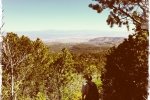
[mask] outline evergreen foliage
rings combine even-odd
[[[120,28],[122,25],[126,25],[127,27],[127,29],[129,29],[129,25],[133,23],[134,26],[135,24],[135,30],[139,30],[143,29],[143,28],[148,30],[148,14],[149,10],[148,5],[148,0],[92,0],[96,2],[93,4],[91,4],[88,6],[95,10],[99,13],[100,13],[105,10],[108,9],[109,9],[110,13],[108,16],[107,20],[106,20],[108,25],[110,25],[110,27],[113,27],[114,25],[115,24],[119,26]]]
[[[100,88],[101,86],[100,76],[99,74],[101,68],[99,67],[104,67],[105,60],[103,59],[104,55],[102,51],[98,53],[90,54],[74,53],[65,48],[63,49],[59,52],[51,52],[51,51],[39,38],[34,41],[25,36],[20,36],[20,38],[17,34],[13,33],[6,33],[8,34],[4,37],[3,46],[3,57],[2,62],[4,66],[3,69],[3,99],[6,100],[12,99],[23,100],[71,100],[69,99],[76,100],[81,98],[82,75],[86,72],[94,75],[94,80]],[[80,56],[77,55],[79,54]],[[100,55],[102,56],[97,56]],[[83,70],[78,70],[81,69]]]
[[[107,57],[107,59],[105,69],[102,75],[102,80],[103,86],[102,84],[103,92],[103,99],[106,100],[143,100],[147,99],[148,93],[148,35],[147,31],[142,31],[132,35],[130,35],[128,39],[127,39],[116,48],[112,48],[111,51],[111,52]]]

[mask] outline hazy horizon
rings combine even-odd
[[[72,31],[71,29],[71,31],[59,30],[60,31],[56,30],[46,30],[44,31],[34,31],[28,32],[30,31],[24,32],[14,32],[20,36],[23,35],[27,36],[31,39],[34,40],[37,38],[39,38],[45,42],[66,42],[64,43],[69,42],[77,42],[75,43],[85,42],[89,41],[91,39],[101,37],[125,37],[125,38],[129,35],[126,33],[125,35],[125,33],[121,35],[117,35],[122,33],[119,33],[119,30],[117,33],[114,31],[110,32],[106,31],[101,32],[103,31],[86,30],[76,30]],[[113,32],[113,36],[112,34]]]
[[[109,10],[108,12],[107,10],[100,14],[97,13],[87,6],[94,1],[90,0],[78,0],[74,1],[66,0],[57,1],[51,0],[47,0],[43,1],[39,0],[15,0],[11,1],[9,0],[5,0],[3,1],[3,5],[4,13],[3,11],[5,25],[4,26],[3,31],[8,32],[14,32],[19,34],[20,35],[25,35],[30,37],[31,39],[40,38],[45,41],[46,40],[53,40],[57,41],[58,40],[65,39],[72,40],[72,38],[78,38],[82,38],[81,41],[88,39],[86,38],[99,37],[127,37],[130,32],[128,32],[126,27],[124,26],[120,28],[117,27],[119,26],[113,26],[115,27],[111,28],[107,25],[106,21],[108,14]]]

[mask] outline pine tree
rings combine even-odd
[[[139,32],[133,35],[130,35],[128,39],[127,39],[116,48],[112,48],[111,53],[107,56],[107,60],[105,68],[105,70],[102,75],[103,89],[103,99],[106,100],[146,100],[148,95],[148,51],[148,33],[145,31],[141,31],[143,32]]]
[[[51,65],[53,68],[53,72],[52,76],[53,74],[52,78],[55,80],[53,82],[56,84],[55,89],[57,91],[56,96],[57,94],[57,98],[55,99],[60,100],[62,100],[63,96],[63,90],[66,85],[71,80],[73,71],[74,71],[73,65],[74,63],[74,61],[73,61],[71,53],[65,48],[63,49],[62,49],[61,53],[58,53],[58,55],[55,55],[55,59],[53,64]]]

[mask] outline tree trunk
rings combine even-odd
[[[58,91],[58,100],[61,100],[61,92],[59,88]]]
[[[13,100],[14,96],[14,79],[13,72],[13,68],[11,68],[11,94],[12,100]]]
[[[14,72],[13,65],[12,58],[10,58],[10,62],[11,74],[11,100],[14,100]]]

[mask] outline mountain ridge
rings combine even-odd
[[[91,39],[88,41],[89,43],[95,45],[93,44],[98,45],[118,45],[122,42],[124,42],[122,41],[126,38],[122,37],[99,37]]]
[[[100,48],[109,48],[115,46],[117,46],[126,38],[122,37],[99,37],[91,39],[90,39],[86,42],[79,42],[81,43],[77,42],[75,43],[74,41],[73,43],[69,42],[65,43],[61,42],[46,42],[46,46],[47,44],[51,50],[55,52],[55,51],[59,51],[64,48],[67,48],[72,51],[78,51],[76,52],[84,51],[82,52],[86,51],[84,52],[91,51],[98,52],[98,51],[102,49]]]

